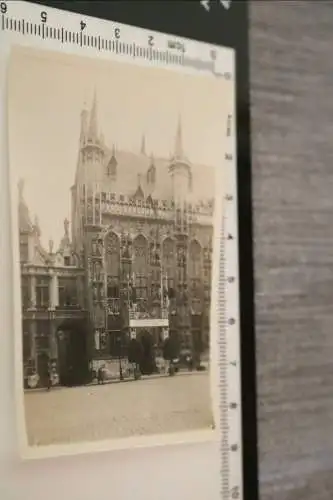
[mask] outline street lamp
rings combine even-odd
[[[122,351],[121,332],[120,332],[118,337],[119,343],[118,355],[119,363],[119,371],[120,381],[123,381],[124,379],[122,366],[121,357]]]

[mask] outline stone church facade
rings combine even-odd
[[[129,339],[147,331],[158,348],[168,336],[176,337],[181,347],[194,351],[208,350],[211,285],[214,196],[214,168],[191,163],[184,153],[181,120],[176,124],[173,150],[169,158],[159,158],[147,153],[144,136],[137,152],[121,151],[114,144],[108,147],[98,126],[96,95],[90,111],[82,110],[81,125],[75,181],[71,189],[71,231],[67,219],[64,224],[64,235],[59,248],[54,251],[52,241],[47,252],[41,245],[38,221],[32,222],[20,188],[19,212],[23,320],[23,348],[25,365],[37,368],[39,352],[47,351],[53,360],[59,358],[59,329],[66,318],[82,319],[89,325],[88,342],[90,361],[126,356],[126,346]]]

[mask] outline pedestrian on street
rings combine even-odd
[[[52,370],[51,365],[52,364],[48,363],[47,374],[47,391],[50,391],[52,384]]]
[[[104,368],[102,365],[98,370],[98,377],[97,375],[98,384],[104,384]]]

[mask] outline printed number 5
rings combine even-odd
[[[0,2],[0,12],[3,14],[7,13],[7,6],[5,2]]]

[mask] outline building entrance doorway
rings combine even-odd
[[[49,356],[47,352],[46,351],[42,351],[37,354],[37,366],[38,374],[40,378],[40,385],[45,388],[48,384],[49,374]]]
[[[146,375],[150,375],[156,372],[157,370],[155,356],[155,352],[154,337],[150,331],[146,329],[138,329],[137,334],[137,341],[140,342],[142,348],[141,351],[140,370],[141,374]]]
[[[88,344],[88,333],[87,322],[83,320],[65,320],[58,328],[57,334],[58,340],[58,355],[59,377],[60,385],[69,386],[76,386],[83,385],[89,381],[89,367]]]

